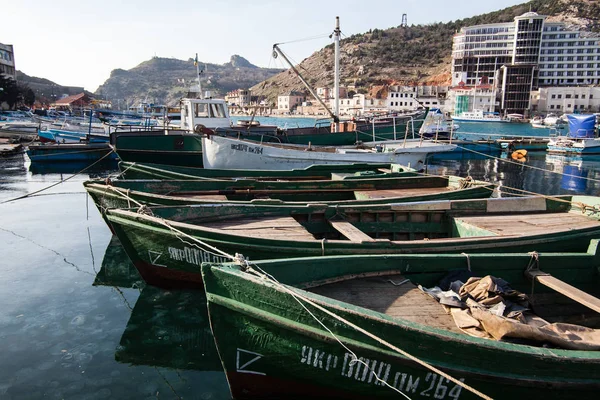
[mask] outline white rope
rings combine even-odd
[[[414,356],[371,333],[323,307],[301,294],[276,281],[273,277],[266,274],[259,273],[258,271],[254,270],[256,274],[263,277],[263,278],[272,279],[276,285],[293,296],[301,299],[312,306],[354,329],[385,346],[397,352],[405,357],[464,388],[470,391],[480,397],[486,399],[490,399],[492,398],[475,389],[461,381],[444,372],[424,361]],[[321,324],[323,323],[311,313],[312,316]],[[331,331],[327,329],[334,337],[339,341]],[[248,269],[252,269],[247,262]]]
[[[247,260],[243,259],[239,254],[233,256],[192,236],[173,227],[165,220],[159,217],[151,217],[156,221],[173,231],[212,250],[236,262],[241,263],[258,275],[271,280],[279,287],[293,296],[296,300],[301,299],[307,303],[369,337],[374,340],[395,351],[424,367],[468,390],[485,399],[491,399],[491,397],[487,396],[459,380],[431,365],[427,363],[371,333],[313,302],[312,300],[280,283],[272,276],[263,272],[261,273],[252,268]],[[314,314],[307,310],[313,318],[317,321],[345,348],[354,356],[353,362],[361,362],[352,351],[349,350],[332,331],[323,324]],[[371,370],[375,377],[380,381],[408,398],[405,394],[391,386],[381,379]],[[362,362],[369,369],[368,365]],[[254,264],[259,270],[261,269]]]
[[[328,327],[307,308],[305,304],[301,302],[302,297],[297,295],[292,290],[287,292],[303,307],[306,312],[326,330],[327,330],[332,337],[349,353],[350,353],[352,358],[349,364],[350,365],[357,363],[363,364],[373,375],[377,381],[397,392],[406,398],[410,400],[410,397],[395,387],[389,384],[378,376],[376,372],[365,362],[359,359],[356,354],[341,341]],[[248,266],[248,261],[238,259],[238,263],[241,262],[252,272],[261,277],[266,277],[276,283],[276,285],[285,288],[285,286],[280,283],[271,275],[262,270],[257,265],[253,264],[261,273]]]

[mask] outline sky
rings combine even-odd
[[[130,69],[155,56],[182,59],[193,58],[197,52],[201,62],[220,64],[228,62],[232,54],[239,54],[259,67],[286,68],[280,59],[272,60],[271,55],[273,43],[287,43],[280,46],[295,62],[299,62],[333,41],[327,36],[333,31],[336,16],[340,17],[342,37],[365,32],[373,28],[384,29],[400,25],[403,13],[407,14],[408,25],[451,21],[497,10],[525,2],[525,0],[497,0],[493,1],[469,0],[427,0],[378,0],[374,1],[302,0],[176,0],[171,2],[162,0],[104,0],[100,2],[88,0],[4,0],[0,10],[0,43],[14,45],[16,68],[28,75],[45,78],[65,86],[82,86],[93,92],[109,77],[112,70],[117,68]]]

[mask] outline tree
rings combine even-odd
[[[0,105],[4,102],[8,104],[9,108],[14,108],[20,99],[20,92],[17,85],[15,80],[0,73]]]

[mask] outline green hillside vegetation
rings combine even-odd
[[[600,0],[535,0],[530,2],[481,15],[445,23],[438,22],[425,25],[400,26],[387,29],[373,29],[366,33],[353,35],[341,40],[341,77],[343,85],[355,85],[358,92],[366,93],[371,86],[390,84],[418,84],[447,85],[450,81],[450,68],[453,35],[463,27],[468,26],[512,21],[515,17],[531,10],[543,15],[552,16],[552,20],[563,21],[573,24],[584,30],[600,33]],[[299,63],[300,68],[305,78],[315,87],[326,86],[333,87],[333,43]],[[305,90],[298,78],[287,70],[253,87],[253,93],[266,96],[274,102],[278,94],[294,90]]]

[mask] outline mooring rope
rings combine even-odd
[[[20,200],[49,189],[60,184],[65,182],[82,173],[99,163],[114,152],[114,150],[112,150],[98,160],[79,171],[72,175],[55,183],[41,189],[26,194],[18,197],[2,201],[0,204],[4,204],[10,202]]]
[[[433,372],[485,399],[491,399],[491,398],[468,385],[422,360],[414,356],[368,331],[315,303],[302,294],[278,282],[275,278],[263,271],[255,264],[251,263],[238,253],[234,256],[176,228],[161,217],[151,216],[153,220],[166,227],[170,230],[176,233],[176,237],[183,242],[186,243],[179,235],[210,249],[214,252],[239,264],[244,268],[253,272],[258,276],[271,281],[277,286],[292,296],[298,301],[300,299],[341,322],[407,358]],[[350,351],[332,331],[328,328],[312,313],[303,306],[316,321],[323,326],[332,336],[337,341],[354,356],[353,362],[361,362],[352,351]],[[366,363],[362,362],[374,375],[380,381],[408,398],[405,394],[380,379],[369,367]],[[253,268],[252,266],[256,267],[260,272]]]

